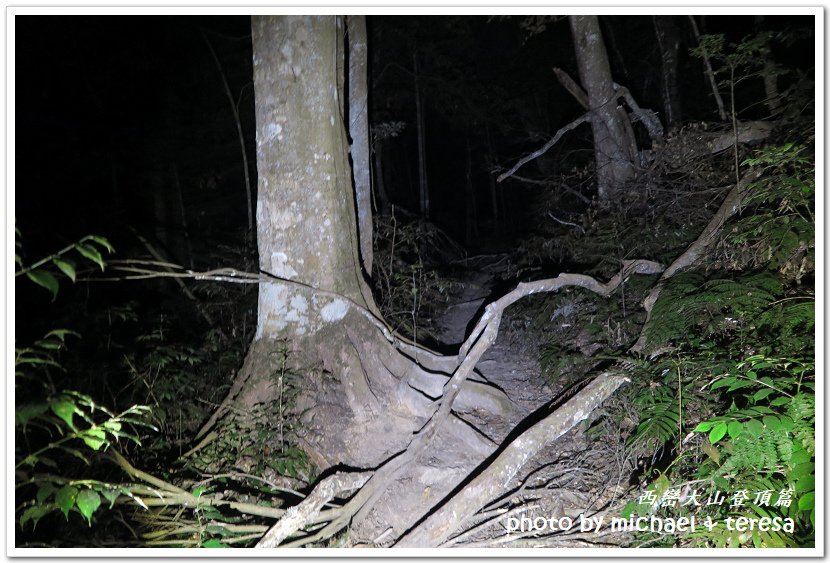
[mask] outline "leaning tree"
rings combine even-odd
[[[365,128],[346,129],[346,113],[359,111],[348,97],[349,83],[356,84],[365,48],[353,47],[362,38],[360,22],[333,16],[272,16],[252,18],[258,162],[257,233],[260,273],[217,272],[222,280],[238,277],[259,283],[258,323],[255,339],[225,401],[197,435],[203,445],[218,436],[229,419],[279,399],[272,377],[279,367],[274,351],[289,341],[295,362],[320,368],[308,373],[297,410],[303,412],[301,445],[325,475],[305,500],[283,513],[261,538],[257,546],[298,545],[328,538],[350,524],[353,538],[403,546],[439,546],[464,526],[464,520],[507,491],[530,458],[589,415],[627,379],[615,365],[598,374],[584,388],[507,444],[495,444],[456,415],[461,410],[481,409],[505,416],[514,406],[501,390],[488,384],[475,370],[476,364],[496,339],[503,310],[524,296],[575,286],[607,297],[631,274],[658,274],[664,268],[647,260],[624,261],[618,274],[604,284],[587,275],[563,273],[553,279],[525,283],[488,305],[456,356],[441,356],[394,333],[380,315],[367,284],[360,242],[368,237],[366,222],[357,220],[368,199],[359,195],[361,170],[352,170],[349,159],[349,133],[355,146],[367,142]],[[664,273],[662,280],[693,265],[747,187],[741,182],[699,240]],[[324,525],[300,539],[287,539],[307,524]],[[354,167],[369,167],[368,158],[353,158]],[[328,502],[336,496],[349,500],[334,509]],[[352,45],[350,66],[343,47]]]

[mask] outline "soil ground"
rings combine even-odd
[[[457,435],[442,431],[434,440],[426,455],[388,490],[385,498],[395,500],[380,503],[366,521],[351,533],[358,545],[391,546],[415,513],[424,517],[436,503],[486,467],[488,458],[502,445],[508,443],[524,429],[550,412],[549,405],[562,390],[552,388],[541,373],[537,351],[522,332],[502,327],[497,340],[477,364],[477,376],[502,390],[509,399],[510,407],[505,413],[495,413],[484,407],[456,412],[457,416],[485,437],[490,447],[457,444]],[[592,514],[613,501],[620,490],[621,465],[609,462],[607,452],[592,450],[579,426],[547,447],[541,454],[530,460],[516,481],[512,493],[497,501],[480,514],[468,519],[467,530],[446,544],[461,547],[517,547],[521,546],[576,547],[604,545],[602,539],[540,530],[529,533],[506,533],[507,516],[514,515],[579,518],[580,513]],[[450,347],[461,345],[485,303],[499,296],[491,294],[507,271],[506,255],[469,257],[463,264],[467,271],[463,292],[438,320],[442,343]]]

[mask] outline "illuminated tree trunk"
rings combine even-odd
[[[598,194],[600,201],[607,201],[612,191],[622,186],[634,176],[634,163],[636,156],[632,149],[635,145],[632,137],[630,123],[625,112],[618,108],[607,54],[602,37],[597,16],[570,16],[569,20],[572,32],[581,84],[587,94],[592,128]]]
[[[348,16],[347,21],[349,70],[348,71],[348,118],[356,202],[357,206],[359,245],[363,266],[366,273],[371,274],[373,262],[372,232],[371,175],[369,140],[367,61],[367,37],[365,16]]]
[[[253,17],[252,22],[256,108],[258,187],[256,217],[260,270],[274,282],[259,285],[257,330],[245,361],[224,404],[202,430],[201,435],[226,412],[243,412],[278,399],[279,387],[273,383],[279,368],[274,352],[284,342],[290,342],[293,362],[334,374],[338,381],[330,382],[333,390],[325,392],[318,381],[304,390],[302,399],[313,409],[323,402],[318,394],[329,392],[337,398],[326,405],[325,419],[337,419],[344,429],[353,421],[363,420],[380,412],[389,398],[374,395],[361,360],[361,348],[373,344],[380,333],[368,319],[380,317],[361,271],[355,201],[343,115],[342,66],[337,63],[345,38],[344,19],[335,16],[289,17]],[[347,461],[346,434],[322,430],[322,436],[330,441],[314,446],[325,452],[322,457],[331,464]],[[389,388],[390,381],[377,382],[379,389]]]

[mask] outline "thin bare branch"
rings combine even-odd
[[[580,125],[591,120],[591,112],[584,114],[575,120],[559,129],[552,139],[549,140],[543,147],[523,158],[507,172],[503,173],[496,179],[500,183],[504,180],[509,177],[525,164],[537,158],[546,152],[557,143],[564,134],[574,129]]]

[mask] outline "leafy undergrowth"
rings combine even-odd
[[[374,216],[374,245],[373,278],[375,299],[385,319],[395,331],[417,342],[435,345],[440,339],[438,320],[450,302],[460,294],[464,284],[454,278],[453,273],[447,265],[463,257],[464,251],[445,233],[430,223],[412,217],[395,207],[390,216]]]
[[[117,451],[131,459],[136,466],[169,475],[171,464],[188,447],[194,430],[225,396],[232,375],[238,370],[254,328],[252,313],[256,292],[245,286],[194,285],[192,291],[199,299],[198,304],[175,293],[172,281],[160,280],[114,298],[94,292],[92,300],[73,297],[74,287],[65,284],[103,272],[112,276],[106,253],[114,250],[104,237],[88,236],[54,254],[25,266],[25,246],[18,240],[16,261],[19,293],[32,294],[33,303],[46,296],[38,287],[48,290],[55,305],[29,320],[27,327],[46,327],[46,335],[26,345],[16,342],[15,405],[15,500],[17,521],[16,546],[116,546],[143,545],[139,520],[148,511],[139,505],[140,488],[126,479],[113,456]],[[227,264],[237,262],[240,256],[226,255]],[[72,331],[60,326],[71,322]]]
[[[742,168],[763,168],[763,176],[752,185],[739,213],[727,223],[717,244],[691,269],[671,278],[660,294],[647,325],[640,304],[656,280],[652,277],[633,277],[608,300],[577,289],[520,302],[510,312],[512,325],[530,328],[540,346],[543,370],[559,389],[583,378],[592,370],[613,361],[627,365],[632,384],[623,388],[594,422],[588,434],[601,441],[626,433],[625,462],[633,489],[623,517],[696,517],[699,524],[695,532],[646,532],[627,536],[635,545],[691,547],[777,547],[810,546],[814,544],[815,422],[814,168],[809,135],[803,144],[787,143],[771,145],[744,156]],[[646,256],[669,263],[697,236],[721,200],[703,185],[685,192],[652,193],[657,199],[648,209],[665,209],[653,222],[637,220],[636,205],[584,216],[580,227],[563,234],[554,259],[596,266],[589,271],[603,280],[613,275],[621,260]],[[551,258],[544,247],[526,245],[526,264]],[[642,333],[647,345],[639,355],[627,352]],[[689,208],[700,209],[701,197],[711,200],[708,214],[689,214]],[[713,185],[729,185],[729,174],[725,166]],[[663,206],[660,197],[673,199],[673,208]]]

